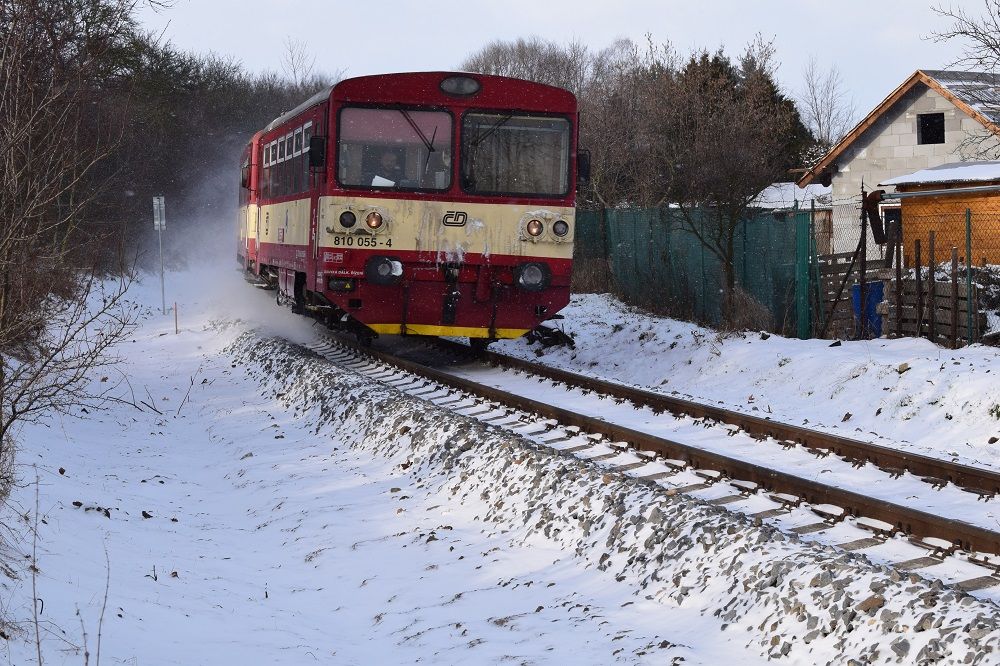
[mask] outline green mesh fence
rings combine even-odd
[[[722,319],[724,276],[721,261],[699,241],[678,211],[667,209],[580,211],[577,216],[576,237],[576,254],[578,269],[605,262],[608,270],[608,289],[629,303],[676,317],[718,325]],[[766,328],[792,334],[803,331],[796,307],[796,274],[800,273],[808,286],[810,261],[801,248],[808,252],[810,244],[796,246],[797,234],[809,234],[809,212],[761,214],[742,222],[736,232],[734,248],[735,281],[752,299],[743,299],[737,306],[747,314],[745,325],[749,328]],[[808,328],[808,312],[804,324]]]
[[[574,256],[577,260],[582,259],[600,259],[605,257],[607,249],[605,241],[606,235],[604,229],[604,223],[603,218],[606,211],[578,210],[576,216],[574,250]]]

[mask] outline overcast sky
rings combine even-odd
[[[142,11],[142,23],[184,50],[233,55],[252,71],[280,70],[286,37],[298,40],[316,57],[316,70],[353,76],[385,72],[455,69],[466,56],[492,40],[536,36],[563,44],[578,39],[596,51],[622,36],[644,44],[648,32],[655,42],[669,42],[683,53],[695,48],[722,49],[735,56],[757,33],[774,40],[780,65],[778,78],[790,93],[800,90],[804,63],[813,54],[823,70],[836,64],[862,117],[916,69],[944,69],[961,55],[960,43],[939,44],[928,39],[932,31],[947,29],[949,22],[935,14],[925,0],[602,0],[505,0],[501,2],[454,1],[338,0],[173,0],[173,7],[159,12]],[[947,4],[980,14],[983,0],[954,0]]]

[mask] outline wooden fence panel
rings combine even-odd
[[[919,284],[915,278],[902,280],[900,287],[902,307],[897,307],[894,291],[887,291],[893,295],[888,302],[885,330],[895,335],[898,326],[904,337],[924,337],[944,346],[964,346],[971,336],[968,327],[968,315],[970,308],[973,313],[971,339],[978,342],[987,323],[985,314],[980,312],[975,292],[969,297],[965,284],[939,281],[931,282],[925,277]]]
[[[898,282],[890,277],[892,270],[879,267],[867,270],[867,282],[883,281],[882,328],[883,335],[894,337],[898,329],[904,337],[926,337],[943,346],[962,346],[969,340],[968,315],[970,308],[973,314],[972,341],[978,341],[987,325],[985,314],[980,313],[975,288],[970,299],[964,282],[935,281],[923,270],[920,282],[913,278],[904,278]],[[856,334],[857,328],[851,296],[853,287],[858,283],[858,265],[851,266],[852,253],[820,256],[818,294],[826,329],[826,338],[852,339]],[[896,307],[897,291],[903,308]],[[852,272],[845,282],[844,278],[849,268]]]

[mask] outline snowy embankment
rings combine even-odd
[[[576,349],[527,347],[522,340],[500,342],[490,348],[573,371],[722,405],[737,410],[879,443],[965,463],[1000,469],[1000,349],[978,345],[958,350],[943,349],[925,340],[910,339],[832,342],[821,340],[797,340],[759,333],[722,334],[693,324],[652,317],[634,310],[605,295],[576,295],[564,314],[563,328],[575,338]]]
[[[272,298],[243,285],[192,275],[173,278],[181,308],[181,334],[174,335],[173,322],[153,312],[124,350],[122,395],[130,404],[22,430],[21,479],[4,520],[23,535],[7,555],[22,563],[17,580],[3,578],[3,613],[22,622],[4,648],[11,664],[34,660],[33,595],[46,663],[83,663],[83,645],[109,663],[201,664],[406,663],[615,663],[755,663],[780,654],[789,663],[901,663],[946,656],[944,663],[991,663],[1000,649],[997,607],[909,575],[870,565],[862,558],[807,543],[684,496],[612,473],[416,400],[333,365],[273,335],[304,342],[312,335],[306,322],[274,307]],[[632,373],[655,363],[643,345],[632,342]],[[158,284],[139,285],[134,297],[147,305],[158,300]],[[37,579],[29,571],[37,491]],[[698,345],[690,345],[687,355],[699,364]],[[262,328],[262,313],[277,317]]]

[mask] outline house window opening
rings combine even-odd
[[[944,113],[931,113],[929,114],[918,114],[917,119],[917,128],[918,144],[922,145],[929,144],[941,144],[945,143],[945,126]]]

